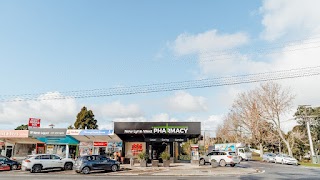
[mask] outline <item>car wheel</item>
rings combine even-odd
[[[32,168],[31,172],[37,173],[41,172],[42,168],[42,166],[40,165],[34,165]]]
[[[72,170],[73,166],[73,163],[67,162],[69,163],[65,163],[64,168],[66,170]]]
[[[243,161],[243,158],[241,156],[239,157],[240,161]]]
[[[90,168],[88,167],[84,167],[81,172],[84,174],[89,174],[90,172]]]
[[[230,164],[231,167],[235,167],[236,164]]]
[[[221,161],[220,159],[219,165],[223,167],[224,166],[226,166],[226,161],[222,159]]]
[[[11,170],[17,170],[18,168],[18,166],[16,165],[12,165],[11,168]]]
[[[200,159],[199,165],[200,164],[201,165],[205,165],[205,160],[204,159]]]
[[[118,166],[116,165],[112,165],[111,167],[111,171],[114,172],[116,172],[118,170]]]

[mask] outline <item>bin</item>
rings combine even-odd
[[[314,164],[318,164],[318,156],[314,155],[312,157],[312,163]]]

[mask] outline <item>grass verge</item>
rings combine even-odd
[[[314,164],[310,162],[299,162],[300,165],[308,167],[316,167],[320,168],[320,164]]]

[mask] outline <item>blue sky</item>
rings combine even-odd
[[[288,1],[237,1],[233,0],[219,1],[196,1],[192,0],[158,1],[38,1],[31,0],[27,1],[2,0],[0,4],[0,62],[2,70],[0,94],[4,95],[54,92],[59,94],[68,91],[138,85],[209,78],[227,75],[253,73],[270,70],[302,66],[287,59],[297,55],[283,53],[271,56],[259,56],[246,53],[251,50],[273,46],[274,44],[305,37],[317,37],[319,20],[317,14],[303,12],[318,12],[313,8],[317,2],[311,0],[303,4],[297,0],[290,4]],[[84,105],[93,110],[102,128],[109,128],[112,121],[120,120],[147,121],[151,120],[162,121],[178,121],[197,120],[207,124],[218,124],[229,109],[236,94],[256,85],[252,84],[223,87],[145,94],[40,102],[0,103],[0,115],[1,129],[11,129],[24,122],[30,117],[40,117],[45,128],[50,122],[62,127],[74,122],[76,115]],[[224,57],[222,61],[205,64],[201,63],[203,56],[202,51],[224,51],[235,47],[239,56]],[[314,59],[302,65],[317,65],[318,61]],[[299,20],[289,19],[301,14],[305,14]],[[292,88],[299,93],[302,85]],[[306,98],[299,96],[296,104]],[[309,97],[314,104],[319,103],[313,98]],[[291,85],[292,82],[285,81],[284,85]],[[214,129],[215,126],[208,125],[207,129]],[[286,48],[279,48],[280,52]]]

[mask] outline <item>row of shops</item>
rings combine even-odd
[[[22,159],[29,155],[42,153],[57,154],[63,157],[75,158],[79,156],[97,154],[112,157],[116,153],[122,157],[125,162],[128,162],[130,158],[136,158],[140,152],[147,152],[149,155],[149,159],[159,159],[159,155],[164,151],[168,151],[175,162],[181,161],[182,144],[189,139],[199,137],[201,130],[200,122],[114,122],[114,129],[110,130],[79,130],[71,129],[49,128],[35,128],[27,130],[0,130],[0,154],[15,159]]]

